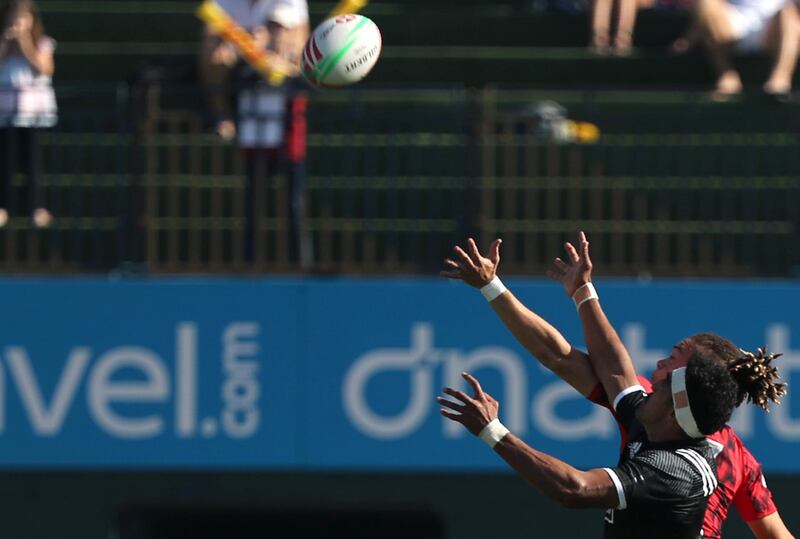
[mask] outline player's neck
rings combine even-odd
[[[649,441],[652,442],[660,442],[677,441],[686,439],[686,436],[677,424],[673,424],[664,421],[660,421],[654,424],[643,424]]]

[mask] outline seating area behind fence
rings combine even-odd
[[[504,237],[504,272],[541,275],[567,239],[581,227],[591,235],[596,256],[607,272],[624,275],[794,276],[798,263],[798,200],[800,193],[800,135],[796,129],[799,110],[794,106],[710,103],[697,93],[655,92],[553,92],[498,88],[381,89],[315,93],[310,98],[306,229],[312,238],[313,260],[302,269],[288,259],[285,180],[279,176],[259,194],[254,259],[246,262],[243,249],[244,179],[240,149],[210,132],[197,88],[152,83],[57,87],[61,111],[59,124],[44,139],[45,192],[56,219],[48,230],[35,229],[26,216],[15,216],[0,232],[0,267],[7,272],[93,273],[98,272],[280,273],[294,272],[378,274],[389,273],[432,274],[455,243],[472,234],[485,245],[496,236]],[[564,120],[592,122],[601,132],[596,142],[570,138]],[[552,119],[546,111],[556,109],[562,115]],[[19,189],[24,181],[18,176],[12,188]]]

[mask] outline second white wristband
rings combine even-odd
[[[494,448],[496,444],[502,440],[510,431],[500,422],[499,418],[495,418],[482,429],[478,435],[478,437],[486,443],[490,448]]]
[[[502,294],[508,290],[497,275],[491,281],[480,289],[481,293],[488,302],[491,302]]]
[[[588,282],[576,290],[572,297],[575,304],[577,310],[580,310],[581,305],[582,305],[588,301],[595,299],[596,301],[599,297],[592,283]]]

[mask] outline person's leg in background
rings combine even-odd
[[[309,268],[313,263],[313,245],[305,224],[306,212],[306,174],[307,130],[306,116],[308,95],[305,91],[299,91],[289,98],[289,108],[285,136],[285,165],[288,197],[289,221],[288,225],[289,239],[289,256],[291,262],[298,263],[301,268]]]
[[[42,187],[43,180],[41,147],[40,145],[41,131],[37,128],[20,129],[22,145],[21,149],[25,153],[21,156],[27,176],[27,202],[26,207],[27,213],[31,215],[35,226],[39,228],[49,227],[53,219],[52,215],[46,207],[43,196]]]
[[[259,212],[263,212],[264,208],[261,203],[262,195],[266,190],[270,171],[270,162],[268,150],[259,148],[244,149],[246,180],[244,198],[245,221],[244,226],[244,261],[249,265],[255,262],[256,243],[258,239],[258,218]]]
[[[289,205],[289,239],[289,257],[291,262],[297,263],[304,268],[310,265],[312,257],[310,241],[305,226],[305,179],[306,174],[304,161],[294,162],[287,160],[286,164]]]
[[[721,96],[737,94],[742,91],[742,84],[739,74],[734,68],[731,58],[731,48],[737,38],[735,30],[731,20],[731,7],[725,0],[698,0],[696,7],[696,21],[704,36],[704,40],[710,61],[717,75],[715,94]]]
[[[614,5],[614,0],[593,0],[591,12],[591,28],[590,49],[597,54],[607,54],[610,50],[610,29],[612,12]]]
[[[618,4],[617,23],[614,41],[614,53],[619,56],[629,56],[632,52],[634,27],[639,4],[639,0],[619,0]]]
[[[771,22],[766,37],[767,45],[770,50],[774,51],[775,57],[773,68],[769,77],[763,87],[766,93],[776,95],[788,94],[792,86],[792,81],[800,50],[800,9],[796,3],[790,2],[784,6]]]

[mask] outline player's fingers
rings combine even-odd
[[[563,278],[563,274],[557,273],[555,271],[551,270],[547,270],[546,273],[547,276],[557,281],[561,282]]]
[[[581,248],[581,255],[586,265],[591,266],[591,261],[589,253],[589,242],[582,230],[579,235],[581,242],[580,244]]]
[[[462,376],[472,387],[475,393],[475,398],[479,398],[483,397],[484,393],[480,384],[477,379],[468,373],[464,372]]]
[[[493,241],[490,247],[489,252],[489,258],[492,263],[496,266],[499,264],[500,258],[499,250],[502,243],[502,239],[498,238]]]
[[[464,403],[465,404],[473,402],[473,399],[467,395],[462,391],[453,389],[448,387],[443,388],[443,392]]]
[[[444,259],[444,264],[447,266],[454,268],[460,269],[460,264],[453,260],[449,258],[445,258],[447,259]]]
[[[575,263],[580,260],[579,256],[574,246],[570,242],[566,242],[564,246],[568,256],[571,262]]]
[[[445,277],[451,279],[459,279],[459,280],[463,278],[460,270],[455,270],[447,271],[443,270],[439,272],[439,276]]]
[[[450,401],[442,397],[437,397],[437,401],[440,405],[445,407],[459,412],[459,413],[463,413],[465,408],[463,405]]]
[[[449,419],[457,422],[462,423],[462,416],[459,414],[450,411],[445,409],[440,409],[440,414],[445,417]]]
[[[567,272],[569,268],[569,265],[565,263],[562,259],[557,257],[554,261],[554,265],[560,270],[564,272]]]
[[[472,261],[470,257],[460,246],[456,245],[454,248],[454,250],[458,256],[464,263],[467,267],[471,268],[476,269],[475,265]]]
[[[472,260],[474,264],[479,265],[481,258],[483,258],[478,248],[476,243],[473,238],[468,238],[467,243],[468,250]]]

